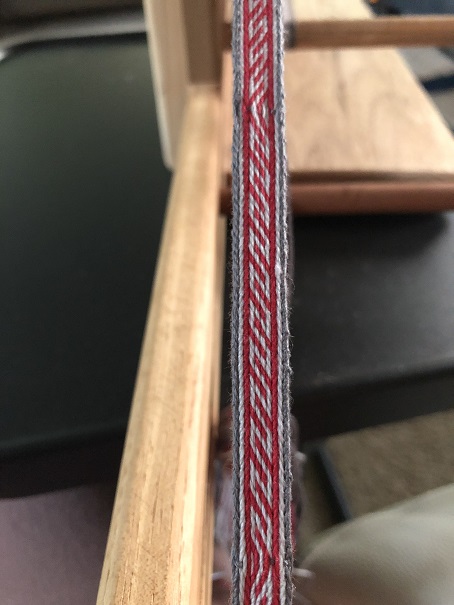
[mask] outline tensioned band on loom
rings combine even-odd
[[[233,181],[231,365],[232,375],[234,511],[234,530],[232,556],[233,586],[232,605],[290,605],[292,598],[291,570],[292,566],[289,380],[290,376],[287,286],[288,260],[284,91],[283,86],[283,30],[281,0],[234,0],[233,37],[234,90]]]

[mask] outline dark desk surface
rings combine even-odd
[[[160,153],[148,56],[145,37],[45,45],[23,49],[0,63],[0,492],[19,489],[22,484],[73,483],[80,467],[80,478],[117,466],[132,392],[153,275],[170,174],[163,167]],[[65,464],[49,465],[54,458]]]
[[[454,212],[441,215],[332,218],[300,218],[295,221],[295,275],[292,318],[293,412],[298,418],[303,439],[315,439],[338,433],[450,408],[454,401]],[[227,341],[225,343],[223,369],[223,400],[228,399],[229,389]],[[225,342],[228,337],[227,314],[225,324]]]
[[[99,41],[30,48],[0,63],[0,442],[0,495],[24,493],[114,475],[117,469],[132,394],[169,181],[161,162],[145,38]],[[307,439],[451,407],[454,396],[454,213],[436,216],[326,219],[298,219],[295,225],[296,265],[292,323],[294,380],[293,385],[294,410],[300,421],[303,438]],[[223,400],[228,402],[229,382],[226,354],[223,363]]]
[[[383,217],[298,221],[296,225],[296,275],[293,323],[294,346],[293,354],[295,407],[300,418],[303,436],[314,437],[399,419],[452,407],[454,392],[454,213],[442,215],[411,217]]]

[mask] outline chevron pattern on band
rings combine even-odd
[[[234,96],[232,269],[233,277],[232,308],[232,370],[234,513],[234,539],[232,555],[233,583],[232,605],[289,605],[292,598],[291,572],[292,560],[290,500],[291,495],[289,405],[289,345],[287,291],[287,217],[283,77],[283,34],[281,0],[234,0],[233,28]]]

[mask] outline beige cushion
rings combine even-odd
[[[315,545],[302,565],[314,574],[305,580],[296,580],[296,590],[312,605],[454,605],[454,484],[430,492],[396,506],[377,513],[370,514],[336,528],[325,534]]]

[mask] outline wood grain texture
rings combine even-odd
[[[219,82],[220,76],[220,56],[216,25],[216,7],[211,0],[143,0],[148,36],[148,40],[159,126],[163,159],[168,168],[174,168],[186,99],[188,85]]]
[[[423,174],[429,178],[454,175],[454,142],[450,131],[437,110],[396,51],[385,49],[353,50],[287,51],[285,58],[285,79],[287,110],[287,140],[290,177],[294,180],[321,179],[337,180],[346,178],[391,179],[419,177]],[[232,69],[230,53],[224,53],[223,80],[223,120],[224,136],[223,169],[226,175],[231,173],[232,99]]]
[[[219,46],[217,42],[217,8],[214,0],[179,0],[183,6],[189,68],[189,77],[191,84],[210,83],[220,80],[220,59]],[[168,0],[163,3],[168,3]]]
[[[217,231],[216,272],[214,297],[213,346],[211,396],[211,416],[210,420],[211,434],[211,451],[206,500],[204,527],[204,540],[202,554],[202,572],[200,597],[197,603],[206,604],[212,604],[212,580],[214,545],[215,497],[216,481],[214,463],[215,450],[218,434],[220,403],[221,369],[223,326],[224,294],[226,255],[227,223],[226,217],[219,216]]]
[[[326,214],[335,215],[407,213],[417,213],[440,212],[454,209],[454,179],[447,181],[422,181],[418,180],[407,181],[384,181],[322,182],[294,182],[290,184],[288,193],[294,215],[322,215]],[[226,214],[231,214],[231,189],[224,187],[221,192],[221,211]]]
[[[362,20],[352,19],[303,22],[294,22],[293,47],[298,48],[337,48],[360,47],[393,46],[447,46],[454,43],[454,17],[448,16],[417,16],[415,17],[386,17]]]
[[[295,22],[312,21],[317,21],[353,19],[365,19],[373,16],[372,10],[364,0],[291,0],[292,10]]]
[[[219,153],[220,101],[213,88],[199,87],[189,92],[176,170],[172,183],[150,309],[143,346],[98,598],[97,605],[171,605],[199,603],[200,579],[204,574],[202,566],[203,531],[207,477],[211,390],[216,238],[219,184]]]
[[[304,184],[294,183],[291,190],[292,204],[295,214],[303,215],[314,214],[363,214],[440,212],[454,209],[454,179],[450,182],[425,182],[413,181],[395,182],[364,182]]]
[[[185,16],[181,0],[143,0],[143,4],[147,26],[148,42],[153,79],[153,83],[163,159],[166,166],[170,169],[174,167],[186,100],[187,89],[189,82],[189,66],[185,26]]]

